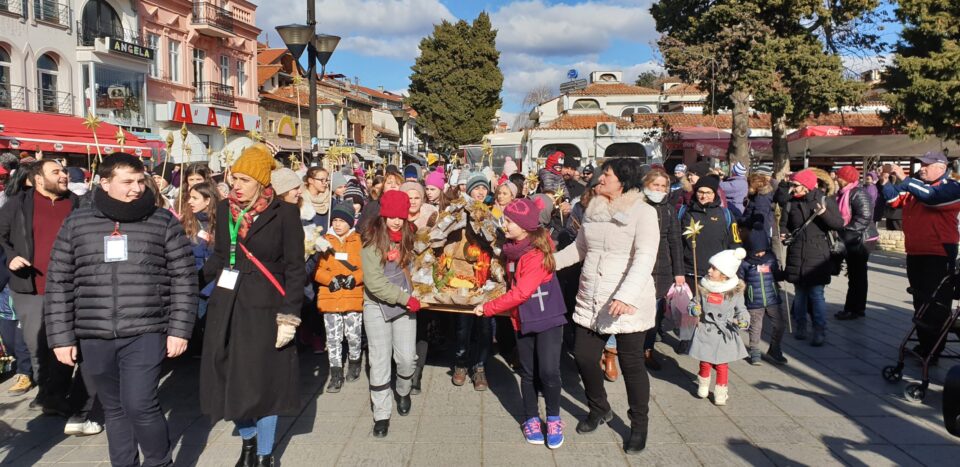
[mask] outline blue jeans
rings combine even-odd
[[[455,366],[462,368],[483,368],[491,352],[492,342],[492,331],[491,324],[492,318],[484,318],[466,314],[459,314],[456,333],[457,337],[457,344],[455,356]]]
[[[264,456],[271,455],[275,439],[278,417],[274,415],[260,418],[255,422],[251,420],[236,421],[235,424],[241,437],[245,440],[248,440],[257,435],[257,455]]]
[[[824,286],[820,285],[806,286],[796,285],[792,313],[793,318],[798,327],[805,327],[807,318],[808,305],[812,318],[814,329],[825,330],[826,326],[826,304],[824,296]]]

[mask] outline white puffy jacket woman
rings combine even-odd
[[[575,243],[556,254],[557,270],[583,261],[582,272],[573,320],[576,324],[575,358],[584,384],[590,412],[576,427],[579,434],[594,431],[600,424],[610,421],[613,415],[605,393],[603,370],[598,364],[609,335],[616,335],[621,368],[626,386],[630,410],[631,434],[624,444],[624,450],[630,454],[642,451],[646,444],[648,421],[649,381],[644,362],[644,347],[645,332],[654,327],[656,314],[656,294],[652,273],[656,260],[659,241],[659,224],[655,209],[645,202],[641,189],[641,165],[636,159],[611,159],[603,164],[596,196],[589,205]]]

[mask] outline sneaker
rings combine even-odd
[[[757,366],[761,365],[762,358],[762,354],[759,350],[755,351],[751,350],[749,354],[748,361],[751,365]]]
[[[783,355],[782,350],[770,348],[766,354],[766,358],[772,362],[779,365],[783,365],[788,363],[788,361]]]
[[[522,424],[522,431],[527,442],[531,444],[544,444],[544,437],[542,431],[542,420],[538,417],[532,417]]]
[[[819,347],[824,345],[825,341],[825,331],[819,329],[815,329],[813,335],[811,342],[811,346],[815,347]]]
[[[465,384],[467,376],[467,369],[463,367],[455,367],[454,372],[452,378],[452,384],[456,386],[462,386]]]
[[[564,440],[563,431],[564,425],[559,416],[547,416],[547,447],[551,449],[557,449],[562,445]]]
[[[82,430],[82,435],[87,436],[100,434],[104,429],[100,423],[88,420],[84,422]]]
[[[86,421],[83,417],[78,416],[70,417],[64,427],[64,434],[71,436],[82,435],[83,431],[84,425]]]
[[[13,395],[21,395],[29,391],[34,386],[32,381],[30,377],[26,375],[20,374],[14,375],[14,384],[7,389],[8,394]]]
[[[488,388],[488,383],[485,375],[485,371],[483,367],[479,367],[474,369],[473,380],[473,384],[475,391],[486,391]]]

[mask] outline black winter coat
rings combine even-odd
[[[656,295],[658,299],[666,296],[670,287],[675,281],[675,276],[684,276],[682,230],[675,210],[669,199],[665,199],[659,203],[653,203],[648,198],[647,202],[656,209],[658,217],[660,233],[659,245],[656,262],[652,273],[655,284]]]
[[[200,399],[202,411],[214,419],[239,420],[298,413],[300,407],[298,375],[299,367],[296,348],[292,343],[280,349],[275,348],[277,333],[277,315],[282,314],[299,317],[306,283],[304,256],[304,233],[296,206],[276,199],[255,219],[245,239],[238,240],[267,268],[285,290],[285,297],[281,295],[237,245],[235,269],[240,273],[233,290],[216,286],[209,298],[200,377]],[[203,281],[217,280],[222,270],[229,266],[230,238],[228,225],[230,201],[224,200],[217,207],[218,227],[215,234],[214,253],[203,266],[201,277]]]
[[[719,199],[706,206],[702,206],[694,199],[683,211],[679,220],[680,228],[685,229],[689,226],[691,219],[699,222],[703,227],[700,233],[696,238],[697,245],[696,256],[697,276],[701,277],[705,276],[710,266],[708,261],[712,256],[721,251],[740,247],[738,228],[732,213],[720,205]],[[687,275],[694,275],[694,258],[691,238],[683,237],[683,264]]]
[[[27,189],[13,195],[0,210],[0,245],[6,255],[6,262],[2,265],[5,269],[15,257],[20,256],[33,263],[34,259],[33,227],[34,213],[34,189]],[[12,291],[24,294],[34,294],[38,291],[35,283],[36,271],[29,266],[16,271],[11,271],[9,284]],[[73,209],[77,209],[79,205],[79,198],[72,193],[68,194],[73,203]],[[61,226],[50,226],[57,229]]]
[[[806,220],[814,215],[816,204],[821,203],[826,207],[826,211],[814,220],[796,235],[794,242],[787,248],[784,271],[788,282],[801,286],[825,285],[830,283],[833,266],[830,253],[830,244],[826,233],[832,230],[839,230],[844,226],[836,200],[833,196],[826,196],[818,189],[814,189],[801,199],[791,198],[786,204],[780,224],[780,232],[791,233],[803,225]]]
[[[198,304],[197,276],[191,247],[181,224],[169,210],[157,209],[143,220],[119,224],[119,232],[127,237],[128,260],[116,262],[104,262],[104,239],[113,233],[116,224],[93,204],[73,211],[65,221],[54,244],[47,277],[44,313],[48,343],[51,348],[77,345],[77,339],[109,339],[136,336],[149,333],[161,333],[186,339],[191,337]]]
[[[862,254],[861,250],[865,248],[864,242],[868,239],[874,238],[879,235],[876,229],[873,219],[872,201],[868,193],[861,188],[857,187],[852,190],[849,199],[851,214],[851,221],[844,226],[840,233],[841,237],[844,241],[848,251],[852,252],[856,251]]]

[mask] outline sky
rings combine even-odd
[[[327,73],[341,73],[351,78],[358,77],[361,85],[403,93],[408,88],[410,68],[418,54],[418,42],[433,31],[433,25],[443,20],[473,20],[482,10],[490,13],[494,27],[498,30],[497,45],[501,52],[500,65],[504,78],[502,120],[510,123],[520,110],[523,96],[532,89],[545,84],[555,91],[572,68],[584,78],[592,71],[623,71],[624,81],[631,81],[642,71],[662,69],[655,47],[657,33],[649,9],[654,0],[572,0],[562,1],[540,0],[316,0],[318,32],[339,35],[343,39],[327,66]],[[258,3],[257,24],[266,34],[260,37],[274,47],[284,47],[274,28],[278,25],[305,22],[307,0],[253,0]],[[851,58],[849,62],[856,67],[870,67],[871,61]]]

